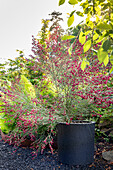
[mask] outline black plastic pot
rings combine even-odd
[[[63,163],[73,165],[84,165],[92,163],[94,160],[94,142],[95,126],[95,122],[81,121],[83,122],[77,121],[68,125],[65,123],[60,123],[57,125],[58,131],[58,160]]]

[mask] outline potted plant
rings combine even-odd
[[[109,98],[112,93],[112,87],[107,87],[107,82],[110,80],[111,76],[104,71],[99,69],[101,65],[98,62],[96,56],[94,56],[94,61],[92,61],[92,65],[88,65],[85,71],[81,70],[81,61],[82,57],[87,57],[83,53],[83,48],[77,39],[70,50],[70,40],[62,40],[58,33],[59,31],[57,26],[56,28],[48,37],[45,41],[44,45],[33,38],[33,50],[34,54],[38,55],[38,59],[39,65],[38,69],[45,74],[43,79],[40,82],[39,86],[36,86],[37,89],[31,88],[29,81],[22,75],[23,81],[21,79],[15,83],[11,85],[10,89],[6,89],[6,96],[4,93],[4,98],[1,98],[1,101],[5,103],[5,109],[2,109],[2,111],[7,117],[7,112],[8,110],[8,115],[16,120],[15,126],[13,130],[9,131],[7,140],[11,143],[17,146],[20,146],[22,142],[29,138],[32,142],[31,148],[35,149],[35,156],[40,150],[42,154],[47,145],[50,147],[52,153],[53,153],[52,142],[53,144],[53,139],[56,133],[56,125],[58,130],[58,153],[59,161],[66,163],[73,164],[85,164],[93,162],[94,146],[94,122],[92,122],[92,114],[96,114],[98,108],[105,108],[111,104],[112,104],[112,99]],[[73,163],[69,157],[72,157],[71,153],[73,154]],[[87,56],[90,56],[90,51],[88,51]],[[87,138],[83,134],[87,132]],[[73,141],[72,138],[78,140],[79,141]],[[64,139],[66,140],[66,144],[64,146]],[[69,137],[68,134],[72,134],[72,137]],[[75,153],[69,152],[73,150]],[[82,158],[82,162],[80,162],[81,156]],[[34,66],[34,71],[37,70]],[[66,126],[67,131],[64,131]],[[79,142],[82,144],[78,146]],[[10,125],[12,122],[7,123]],[[75,125],[77,129],[75,131]],[[76,136],[73,138],[73,134]],[[83,145],[83,139],[85,143]],[[75,145],[70,145],[73,143]],[[47,83],[44,81],[47,80]],[[73,130],[69,129],[73,128]],[[84,140],[82,137],[84,136]],[[91,155],[88,157],[87,155]],[[77,135],[81,134],[80,136]]]
[[[40,56],[37,58],[41,64],[40,58],[44,58],[45,64],[41,66],[42,72],[45,72],[50,79],[53,83],[57,91],[58,99],[55,104],[56,104],[56,108],[54,114],[56,110],[59,111],[59,121],[57,118],[58,126],[57,124],[58,130],[58,157],[60,162],[69,164],[80,165],[91,163],[93,161],[94,151],[94,139],[95,123],[91,121],[92,119],[92,114],[96,114],[96,110],[99,108],[105,108],[113,102],[110,98],[112,92],[112,88],[108,88],[104,89],[105,85],[107,88],[107,83],[111,76],[107,72],[107,68],[103,73],[103,69],[98,69],[103,65],[98,62],[97,56],[91,56],[91,51],[89,50],[85,55],[83,51],[83,47],[77,38],[70,49],[70,39],[67,35],[68,40],[61,40],[61,36],[59,39],[59,27],[56,27],[53,33],[45,41],[46,46],[40,43],[33,37],[33,50],[34,54]],[[87,56],[89,57],[93,57],[92,64],[91,66],[87,61],[87,66],[84,72],[81,68],[82,59],[87,60]]]

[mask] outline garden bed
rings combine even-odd
[[[15,152],[15,148],[11,145],[8,144],[1,140],[0,142],[0,170],[24,170],[47,170],[55,170],[59,169],[64,170],[78,170],[76,169],[83,170],[89,170],[87,169],[96,170],[94,169],[101,170],[112,170],[113,168],[113,162],[109,163],[111,162],[105,161],[102,157],[102,151],[109,150],[113,149],[113,145],[110,141],[109,143],[104,141],[101,138],[96,144],[95,158],[94,163],[91,164],[86,166],[71,166],[62,164],[58,162],[58,159],[57,150],[54,150],[54,154],[52,155],[49,150],[45,150],[44,154],[43,155],[39,155],[34,159],[32,159],[31,151],[33,151],[30,148],[20,147]],[[0,138],[1,139],[1,135]]]

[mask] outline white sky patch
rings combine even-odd
[[[78,10],[78,7],[75,8],[67,3],[61,6],[58,6],[58,1],[60,0],[0,0],[0,63],[2,63],[9,58],[12,59],[18,57],[18,52],[16,52],[17,49],[22,50],[24,51],[25,57],[27,57],[31,54],[32,40],[32,35],[36,36],[40,30],[42,26],[41,24],[41,20],[49,18],[49,14],[53,12],[54,11],[60,12],[63,14],[62,17],[64,21],[62,25],[64,29],[68,28],[67,25],[67,19],[68,15],[67,14],[76,9]],[[73,25],[74,26],[75,26],[80,23],[83,19],[82,17],[77,17],[79,16],[75,15],[75,21]]]

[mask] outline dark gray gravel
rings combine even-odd
[[[33,151],[29,148],[23,148],[19,147],[16,151],[16,152],[13,153],[14,150],[15,152],[15,148],[12,146],[8,144],[1,140],[0,143],[0,170],[55,170],[59,169],[64,170],[79,169],[76,167],[71,167],[68,165],[64,165],[58,162],[57,157],[57,150],[53,155],[50,153],[51,152],[46,150],[43,155],[40,155],[38,156],[34,159],[32,159],[33,157],[31,153]]]
[[[71,166],[62,164],[58,162],[58,159],[57,150],[53,155],[50,153],[51,152],[46,150],[43,155],[40,155],[35,158],[36,159],[31,159],[33,158],[31,152],[33,151],[29,148],[23,148],[19,147],[15,153],[12,152],[15,150],[14,147],[6,143],[3,142],[5,141],[0,140],[0,170],[60,170],[90,170],[88,169],[95,170],[104,170],[104,168],[102,166],[98,165],[96,167],[94,166]],[[1,140],[1,135],[0,138]]]

